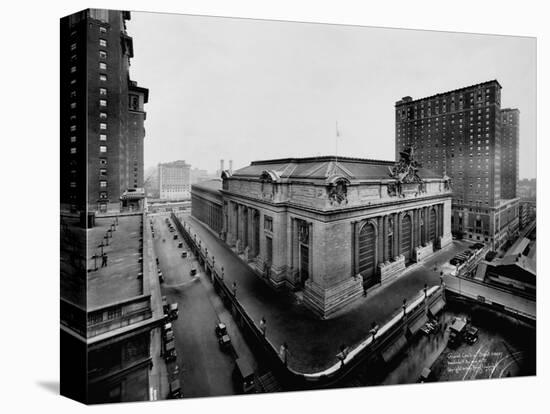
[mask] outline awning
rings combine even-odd
[[[409,323],[409,329],[412,334],[414,334],[424,325],[428,322],[428,318],[424,312],[423,314],[416,319],[416,320],[411,323]]]
[[[407,341],[406,337],[402,334],[390,345],[382,352],[382,358],[383,358],[385,362],[389,362],[406,346],[407,342]]]
[[[434,302],[431,306],[430,304],[429,310],[432,315],[435,316],[441,311],[446,304],[443,298],[441,297]]]

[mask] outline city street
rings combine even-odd
[[[180,253],[188,248],[181,236],[175,241],[162,216],[152,216],[155,230],[154,246],[165,281],[161,289],[169,303],[178,302],[179,318],[172,322],[177,353],[177,364],[179,368],[179,377],[184,397],[202,397],[218,395],[231,395],[236,393],[232,379],[234,364],[234,355],[232,350],[223,351],[219,345],[214,330],[215,324],[220,320],[226,323],[236,354],[242,358],[252,359],[251,354],[237,329],[232,325],[232,321],[204,274],[200,273],[193,277],[189,275],[192,267],[198,267],[195,258],[191,255],[184,259]],[[170,363],[168,373],[173,370],[174,363]],[[183,242],[183,248],[177,248],[178,242]]]
[[[190,215],[180,215],[209,251],[209,255],[215,257],[217,270],[224,265],[226,283],[237,282],[237,298],[252,318],[258,323],[263,316],[267,320],[267,338],[277,350],[285,341],[290,346],[289,366],[298,372],[309,373],[319,372],[338,362],[336,356],[342,344],[352,347],[367,338],[371,325],[374,320],[380,325],[387,321],[400,310],[403,298],[411,299],[420,295],[425,283],[432,286],[440,283],[439,268],[434,272],[435,267],[447,261],[457,253],[466,249],[468,245],[465,241],[455,241],[452,245],[436,254],[421,264],[411,266],[395,281],[371,294],[365,299],[360,299],[336,316],[323,321],[306,308],[295,294],[286,290],[276,291],[268,285],[230,250],[222,241]]]

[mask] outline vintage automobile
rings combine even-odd
[[[173,237],[174,240],[177,240],[178,239],[178,235],[176,234],[174,234]]]
[[[178,318],[178,304],[176,303],[172,303],[168,304],[168,313],[167,311],[168,318],[171,322],[172,321]]]
[[[227,330],[226,325],[220,322],[221,323],[216,324],[215,331],[216,335],[218,338],[224,335],[227,335]]]
[[[463,339],[463,336],[467,322],[465,319],[460,318],[456,318],[455,320],[449,328],[450,332],[449,337],[449,341],[448,343],[449,347],[454,348],[458,347],[461,343]]]
[[[231,344],[231,340],[227,332],[226,326],[222,323],[218,323],[215,328],[215,332],[218,339],[219,344],[222,349],[227,349],[229,348]]]
[[[182,250],[181,257],[183,258],[187,258],[188,254],[188,252],[184,250],[183,252]]]
[[[425,367],[422,371],[418,380],[419,383],[423,383],[428,382],[430,377],[431,371],[429,368]]]
[[[183,248],[183,242],[179,242],[178,244],[178,248]]]
[[[164,359],[168,362],[176,360],[177,357],[177,353],[175,347],[175,342],[173,340],[165,342],[164,355]]]
[[[465,331],[463,337],[464,335],[464,341],[470,345],[472,345],[477,342],[478,338],[478,329],[472,326],[468,326]]]
[[[256,393],[255,379],[255,375],[254,371],[250,365],[243,359],[237,358],[235,361],[235,367],[233,373],[233,378],[238,391],[241,393]]]
[[[180,381],[176,379],[170,383],[169,397],[170,399],[174,399],[183,398],[183,396],[181,390]]]
[[[196,276],[197,274],[197,269],[193,267],[190,271],[190,275],[192,276]]]

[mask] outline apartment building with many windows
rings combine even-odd
[[[503,118],[507,112],[501,110],[501,86],[497,80],[486,82],[415,100],[407,95],[395,104],[396,128],[396,159],[402,149],[412,146],[415,150],[415,156],[424,167],[452,179],[453,199],[452,229],[454,233],[472,240],[483,241],[497,247],[517,230],[519,206],[509,178],[517,173],[517,129],[515,134],[508,133],[508,125],[503,129]],[[511,152],[510,145],[515,149]]]
[[[126,21],[130,19],[130,12],[90,9],[72,15],[62,20],[61,30],[61,209],[76,212],[88,211],[95,212],[117,212],[131,205],[136,205],[136,201],[143,192],[143,141],[145,136],[144,125],[145,116],[144,105],[148,100],[148,90],[138,86],[129,76],[130,60],[133,56],[133,42],[126,30]]]

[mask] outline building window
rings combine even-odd
[[[106,141],[107,139],[107,138],[106,134],[100,134],[100,141]]]
[[[73,98],[77,97],[76,96],[76,91],[71,91],[70,93],[70,97]]]
[[[76,136],[71,136],[70,138],[70,142],[73,143],[77,142],[76,141]]]
[[[106,188],[107,186],[107,181],[105,180],[100,180],[100,187],[102,188]]]
[[[264,216],[264,229],[271,232],[273,231],[273,221],[272,217],[266,216]]]
[[[107,174],[107,170],[102,168],[102,169],[99,170],[99,175],[102,176],[106,176]]]
[[[100,123],[100,129],[102,130],[106,130],[107,128],[107,124],[105,123]]]
[[[102,70],[107,70],[107,66],[105,62],[100,62],[99,65],[99,69]]]
[[[70,46],[70,50],[72,51],[76,50],[77,46],[77,45],[76,43],[72,43]]]
[[[99,51],[99,58],[102,59],[106,59],[107,57],[107,53],[104,51]]]
[[[101,112],[100,115],[100,119],[107,119],[107,113]]]
[[[107,199],[108,197],[108,193],[103,191],[101,193],[100,191],[99,197],[100,195],[100,199]]]
[[[71,74],[72,73],[75,73],[76,71],[76,66],[72,66],[70,69]]]
[[[99,45],[102,47],[107,47],[107,41],[104,39],[99,39]]]
[[[105,107],[107,106],[107,101],[105,100],[100,100],[100,106]]]
[[[107,32],[107,28],[103,26],[100,26],[99,29],[100,33],[105,33]]]
[[[77,150],[75,147],[71,147],[70,152],[72,154],[76,154]]]
[[[70,105],[71,109],[75,109],[77,105],[76,102],[72,102]]]
[[[70,187],[72,188],[76,188],[76,182],[70,182]]]
[[[105,88],[100,88],[100,95],[107,95],[107,89]]]
[[[103,74],[100,74],[99,77],[100,81],[107,81],[107,76]]]
[[[70,131],[72,132],[76,131],[76,125],[71,125],[70,127]]]
[[[122,313],[122,309],[120,308],[116,308],[118,309],[110,310],[108,311],[107,316],[108,319],[113,319],[121,317]]]
[[[106,166],[107,164],[107,159],[103,158],[101,158],[100,157],[99,162],[101,166]]]
[[[106,153],[107,151],[107,147],[105,146],[100,146],[100,152],[102,153]]]

